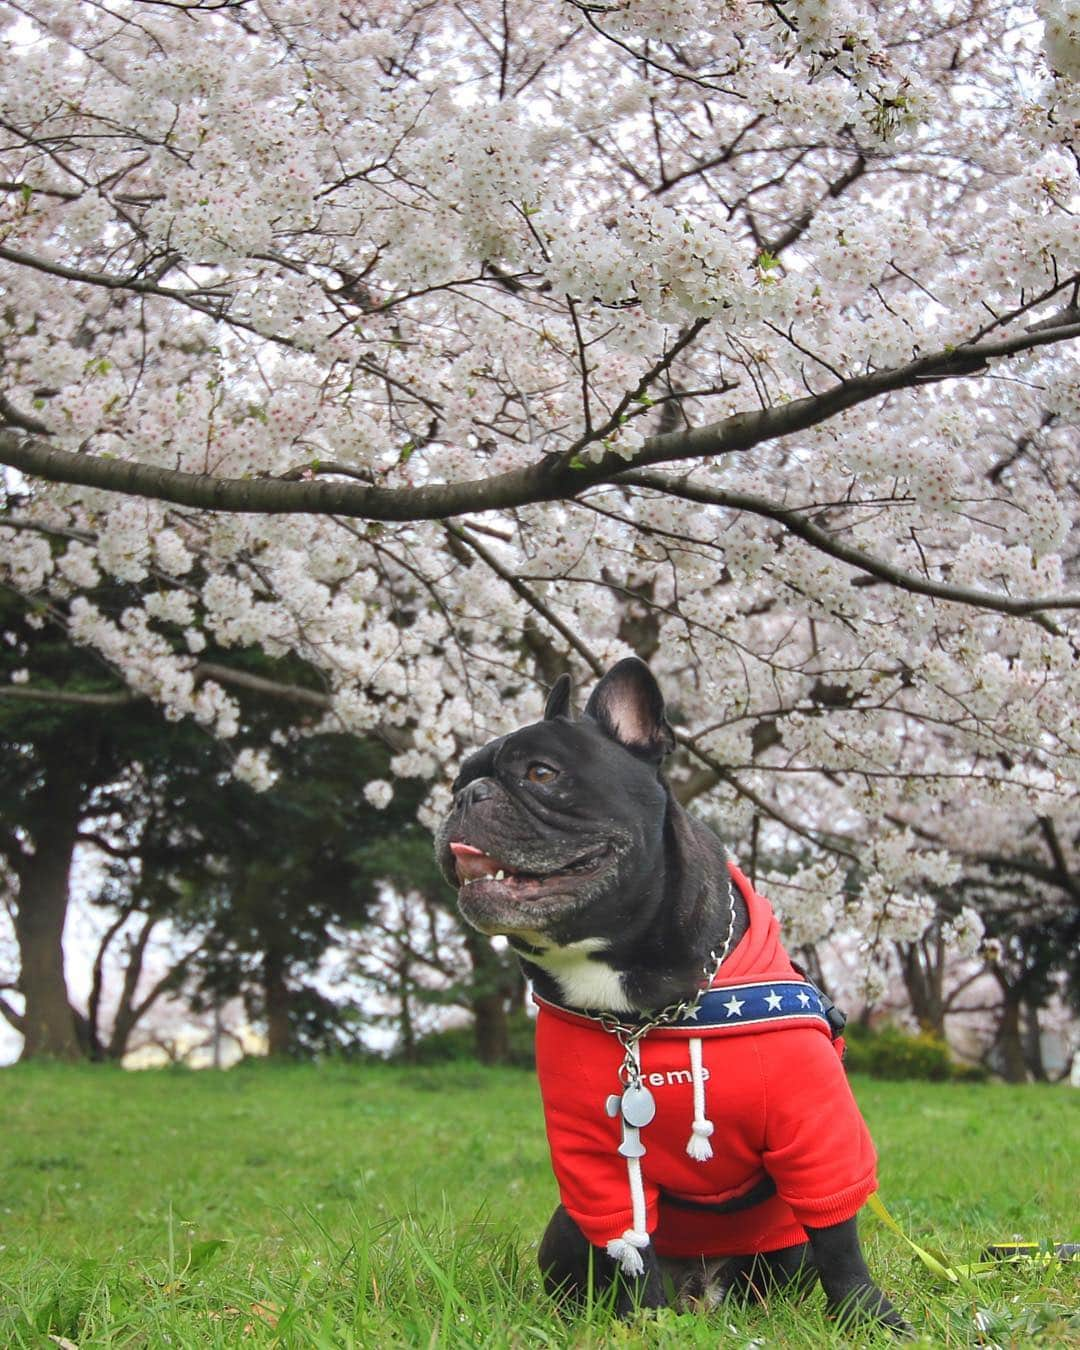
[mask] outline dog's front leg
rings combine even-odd
[[[873,1281],[865,1262],[858,1237],[856,1219],[852,1219],[824,1228],[806,1228],[813,1256],[825,1293],[830,1313],[840,1319],[859,1317],[876,1321],[902,1335],[910,1333],[911,1328]]]
[[[604,1298],[614,1285],[614,1311],[619,1318],[626,1318],[639,1308],[665,1307],[667,1303],[659,1261],[651,1246],[640,1251],[645,1271],[639,1276],[627,1276],[606,1250],[592,1245],[561,1204],[552,1216],[540,1244],[538,1258],[545,1289],[549,1295],[579,1303]]]

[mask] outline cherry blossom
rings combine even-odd
[[[582,684],[631,649],[647,657],[667,691],[681,747],[671,779],[718,827],[806,945],[855,926],[866,947],[866,988],[880,985],[889,942],[917,936],[945,902],[951,942],[974,952],[982,932],[962,886],[993,872],[1050,906],[1076,890],[1078,828],[1077,504],[1080,40],[1075,0],[1016,6],[636,0],[324,5],[284,0],[215,9],[41,0],[28,12],[8,10],[0,76],[9,94],[0,193],[0,278],[12,300],[1,314],[0,461],[11,466],[0,524],[0,576],[36,617],[96,651],[121,685],[229,739],[243,730],[242,703],[206,650],[250,647],[307,662],[320,681],[304,707],[309,727],[385,738],[396,774],[430,781],[425,822],[443,810],[452,769],[469,747],[537,716],[544,687],[566,666]],[[238,751],[234,771],[258,787],[272,781],[274,749]],[[376,806],[392,791],[382,780],[363,789]],[[107,605],[94,597],[106,582],[127,598]]]

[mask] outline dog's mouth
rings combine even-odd
[[[528,903],[573,890],[576,884],[586,880],[602,871],[611,853],[610,845],[602,844],[562,865],[555,871],[538,872],[511,866],[464,842],[451,842],[449,848],[454,857],[460,897],[463,901],[498,900]]]

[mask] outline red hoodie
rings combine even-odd
[[[668,1256],[737,1255],[781,1249],[805,1241],[804,1225],[823,1227],[851,1218],[877,1186],[874,1146],[850,1091],[840,1059],[842,1043],[833,1041],[824,1020],[787,1020],[781,1015],[759,1025],[684,1026],[655,1029],[639,1042],[642,1079],[656,1099],[656,1117],[639,1132],[646,1151],[641,1163],[649,1234],[657,1253]],[[536,1055],[552,1162],[564,1206],[592,1244],[603,1247],[631,1227],[632,1207],[625,1160],[618,1152],[622,1126],[604,1111],[609,1094],[620,1092],[619,1070],[625,1054],[616,1037],[593,1021],[541,1002],[537,1024]],[[749,928],[712,981],[714,989],[761,982],[802,980],[781,946],[777,921],[767,901],[756,893],[734,864],[728,864],[749,910]],[[711,1160],[697,1162],[685,1151],[693,1107],[687,1048],[690,1036],[702,1038],[707,1115],[716,1123]],[[679,1207],[672,1200],[719,1203],[737,1198],[761,1183],[765,1172],[775,1182],[776,1195],[745,1209],[724,1215]]]

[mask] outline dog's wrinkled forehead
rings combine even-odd
[[[665,716],[663,695],[646,665],[636,658],[626,658],[610,669],[593,690],[582,717],[573,717],[570,678],[563,674],[550,691],[542,719],[488,744],[466,758],[452,788],[456,794],[476,779],[495,778],[513,794],[542,784],[546,800],[590,797],[597,792],[608,801],[617,782],[619,796],[636,794],[652,800],[664,756],[674,748],[674,736]],[[537,778],[530,773],[531,766],[557,769],[556,775]]]
[[[557,758],[580,756],[590,738],[588,728],[560,718],[535,723],[492,741],[466,758],[453,785],[455,793],[475,779],[486,777],[497,777],[501,773],[519,771],[530,759]]]
[[[507,737],[501,737],[472,753],[464,760],[451,789],[456,793],[470,782],[482,777],[489,777],[493,775],[497,754]]]

